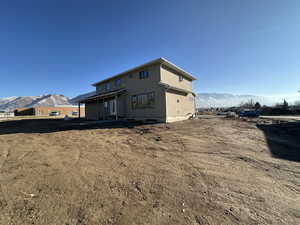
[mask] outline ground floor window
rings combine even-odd
[[[150,93],[145,93],[141,94],[133,95],[131,100],[132,102],[132,107],[133,109],[142,108],[150,108],[154,107],[155,101],[155,97],[154,92],[148,92]]]

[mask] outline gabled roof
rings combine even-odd
[[[91,85],[96,86],[100,84],[115,78],[121,77],[121,76],[126,74],[143,68],[148,66],[160,63],[176,71],[181,74],[187,78],[192,80],[196,80],[196,78],[192,75],[174,64],[163,58],[159,58],[157,59],[156,59],[141,65],[125,71],[103,80],[93,84]]]

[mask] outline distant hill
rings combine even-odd
[[[0,106],[5,104],[16,99],[18,97],[9,97],[5,98],[0,98]]]
[[[222,107],[229,107],[238,106],[242,103],[245,103],[252,99],[254,102],[258,102],[262,105],[266,105],[271,106],[277,104],[275,103],[283,102],[284,97],[259,96],[251,95],[236,95],[225,93],[199,93],[196,97],[196,104],[198,108]],[[295,95],[291,97],[286,97],[286,99],[291,105],[297,99]]]
[[[15,108],[20,108],[42,106],[52,106],[67,105],[71,105],[69,98],[63,95],[49,94],[45,95],[37,96],[14,97],[4,98],[0,98],[0,110],[11,111],[17,109]]]

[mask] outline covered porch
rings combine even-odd
[[[91,96],[85,99],[80,100],[78,104],[78,107],[80,107],[80,104],[85,104],[85,108],[86,112],[85,112],[87,121],[88,120],[118,120],[124,117],[125,115],[125,96],[126,90],[124,89],[119,89],[121,90],[110,91],[112,92],[101,93]],[[80,119],[80,115],[79,113],[79,117]]]

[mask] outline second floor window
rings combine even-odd
[[[139,79],[145,79],[149,77],[149,72],[147,71],[140,71],[139,74]]]
[[[117,79],[116,81],[115,79],[115,87],[120,87],[121,85],[121,79]]]
[[[110,83],[105,83],[104,85],[104,89],[105,91],[110,90]]]
[[[183,76],[181,75],[179,75],[179,81],[183,81]]]

